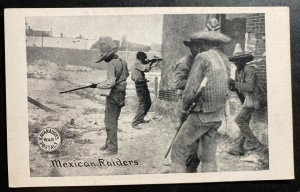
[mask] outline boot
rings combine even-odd
[[[140,123],[149,123],[150,121],[151,120],[146,120],[142,119],[144,120],[140,121]]]
[[[232,143],[232,147],[226,152],[229,154],[237,156],[241,156],[245,154],[244,148],[243,146],[245,141],[245,137],[241,135],[239,135],[241,136],[235,139],[233,145]]]
[[[243,156],[245,153],[244,149],[241,147],[236,148],[238,147],[234,147],[230,148],[227,152],[228,154],[236,156]]]
[[[133,127],[131,128],[139,130],[143,128],[138,124],[135,124],[131,126]]]
[[[116,155],[117,153],[117,151],[112,151],[108,149],[105,150],[99,153],[102,154],[100,155],[107,156]]]
[[[259,141],[255,139],[256,140],[251,141],[247,140],[246,141],[244,144],[244,149],[248,151],[251,151],[256,150],[262,147],[264,146],[259,142]]]
[[[109,145],[105,144],[104,145],[100,147],[100,150],[104,151],[105,150],[109,147],[107,146]]]

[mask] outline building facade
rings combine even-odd
[[[189,49],[183,45],[183,41],[189,39],[190,34],[199,31],[204,30],[207,22],[209,18],[214,17],[218,19],[221,26],[221,32],[227,35],[233,39],[232,42],[222,47],[223,51],[227,56],[231,56],[237,43],[241,45],[244,50],[253,53],[255,57],[256,63],[258,66],[258,71],[259,81],[266,86],[266,70],[265,47],[265,25],[264,14],[240,14],[220,15],[201,14],[197,15],[164,15],[163,22],[163,28],[162,57],[164,58],[160,85],[159,98],[163,100],[172,101],[177,101],[174,79],[173,80],[174,72],[173,66],[179,59],[189,53]]]

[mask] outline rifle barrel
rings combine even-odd
[[[82,87],[69,90],[61,92],[59,93],[61,94],[70,92],[82,89],[89,88],[91,85],[87,86]]]

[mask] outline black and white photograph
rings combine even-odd
[[[281,82],[274,81],[276,66],[273,52],[275,47],[267,46],[268,37],[275,31],[268,29],[266,14],[266,10],[232,11],[227,12],[205,11],[177,12],[133,13],[128,10],[117,12],[112,9],[104,14],[96,14],[85,9],[68,15],[59,10],[53,14],[24,14],[23,27],[18,33],[22,35],[23,50],[22,76],[20,80],[26,87],[22,87],[22,102],[25,103],[22,113],[27,123],[23,127],[25,134],[20,136],[26,143],[24,160],[28,163],[27,174],[29,180],[48,178],[60,179],[77,176],[79,180],[89,176],[132,176],[142,178],[147,175],[162,178],[170,176],[167,184],[173,176],[189,173],[184,178],[195,177],[190,182],[200,181],[207,175],[211,174],[207,181],[219,180],[224,181],[247,180],[248,176],[228,179],[228,175],[237,175],[250,174],[253,181],[258,173],[264,181],[270,172],[275,173],[277,168],[286,170],[286,175],[293,177],[292,169],[281,167],[283,161],[274,159],[270,154],[273,149],[270,143],[276,137],[284,137],[277,141],[287,143],[281,147],[292,145],[291,127],[284,127],[287,131],[285,136],[279,135],[271,125],[283,123],[288,126],[291,120],[289,102],[282,104],[279,95],[277,103],[269,98],[277,95],[273,89],[280,89]],[[275,107],[286,105],[286,122],[278,118]],[[287,162],[292,162],[292,151],[286,150],[287,155],[280,158],[288,158]],[[289,52],[277,46],[285,59]],[[217,174],[227,174],[218,179]],[[290,64],[286,63],[287,70]],[[288,90],[289,86],[282,88]]]

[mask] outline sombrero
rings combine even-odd
[[[253,54],[248,52],[245,53],[242,49],[240,44],[238,43],[237,43],[234,50],[233,56],[229,57],[229,61],[234,62],[242,60],[243,61],[247,63],[253,60],[254,58]]]
[[[117,52],[118,50],[118,48],[115,43],[112,39],[111,37],[100,37],[99,40],[100,43],[99,44],[100,58],[96,63],[103,61],[105,59],[111,55]]]
[[[219,32],[213,31],[200,31],[202,32],[198,32],[191,35],[190,40],[191,41],[186,41],[182,42],[188,47],[190,47],[192,43],[197,43],[197,41],[202,40],[212,41],[215,42],[223,43],[225,44],[230,42],[231,40],[231,38],[226,35],[223,34]]]

